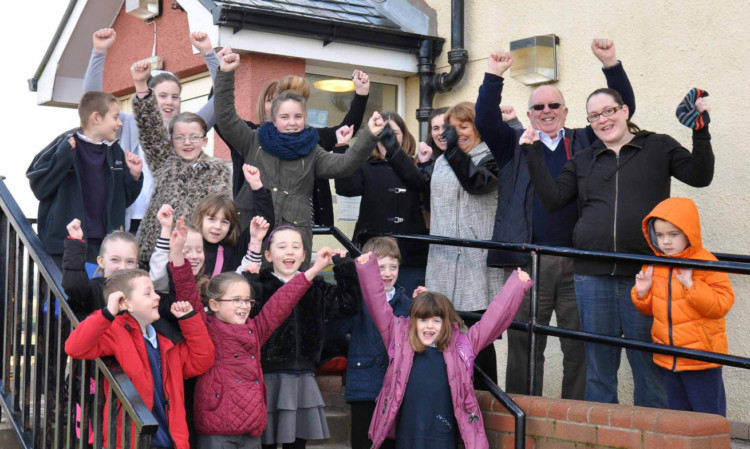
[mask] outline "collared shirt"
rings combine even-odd
[[[539,136],[542,143],[551,151],[555,151],[561,139],[565,138],[565,131],[562,127],[558,132],[556,137],[554,139],[547,134],[537,130]]]
[[[153,348],[157,348],[158,347],[158,343],[157,336],[155,330],[151,324],[149,324],[146,328],[146,333],[144,334],[144,338],[150,343]]]
[[[77,131],[76,134],[79,139],[85,142],[96,144],[93,140],[83,134],[79,131]],[[114,142],[106,141],[108,140],[104,140],[100,143],[110,147]]]
[[[396,291],[396,290],[395,286],[390,290],[391,291],[386,293],[386,297],[388,302],[389,302],[394,298]]]
[[[272,274],[285,284],[293,278],[293,277],[289,279],[285,279],[279,275],[274,271]],[[299,270],[296,274],[295,272],[295,276],[301,272]]]

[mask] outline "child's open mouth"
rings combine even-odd
[[[294,266],[296,262],[296,260],[294,259],[284,259],[282,262],[284,266],[290,268]]]

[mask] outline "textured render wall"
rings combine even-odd
[[[692,86],[708,90],[713,109],[710,126],[716,158],[715,176],[711,187],[698,190],[673,180],[672,196],[686,196],[695,200],[702,215],[704,246],[715,252],[750,254],[750,188],[750,177],[747,168],[746,109],[750,99],[745,80],[750,64],[749,40],[750,3],[744,2],[715,3],[709,7],[703,2],[652,2],[641,0],[626,2],[598,2],[578,0],[565,2],[541,1],[532,3],[513,1],[471,0],[466,2],[466,31],[465,44],[470,56],[466,77],[452,93],[436,96],[435,106],[447,106],[462,100],[474,101],[486,67],[486,57],[492,49],[509,50],[509,41],[539,34],[555,33],[559,36],[560,81],[556,84],[563,92],[569,109],[568,126],[585,126],[585,98],[593,90],[606,84],[598,62],[589,48],[592,37],[609,37],[615,41],[618,55],[629,75],[636,94],[637,108],[634,120],[641,128],[668,134],[691,148],[691,132],[677,122],[674,113],[677,104]],[[750,357],[750,341],[745,337],[750,330],[749,279],[739,276],[731,276],[737,300],[727,319],[730,353]],[[724,375],[728,400],[728,417],[735,421],[750,421],[750,371],[725,367]],[[559,397],[562,366],[557,339],[549,339],[545,394]],[[531,89],[509,78],[506,82],[503,102],[525,110]],[[450,44],[450,2],[446,0],[425,0],[438,13],[438,34],[447,40],[446,51]],[[632,403],[632,378],[623,353],[623,367],[620,374],[620,401]],[[412,111],[418,106],[418,82],[415,76],[407,82],[407,110]],[[437,62],[439,71],[447,71],[448,64],[444,52]],[[498,348],[502,348],[500,367],[504,374],[505,342],[498,342]],[[411,129],[417,129],[413,114],[408,114]],[[529,124],[524,114],[522,122]]]

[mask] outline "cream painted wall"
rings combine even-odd
[[[598,61],[590,51],[592,37],[607,37],[614,40],[619,58],[623,63],[635,90],[637,110],[633,120],[642,128],[670,135],[691,148],[691,131],[679,124],[674,114],[676,106],[691,87],[699,87],[709,91],[712,108],[710,129],[716,157],[714,182],[709,188],[695,189],[674,180],[672,195],[690,197],[696,201],[702,216],[704,245],[711,251],[750,254],[750,191],[750,178],[745,160],[749,151],[747,142],[741,135],[746,125],[746,109],[750,103],[750,95],[743,82],[750,67],[750,27],[750,1],[707,4],[691,0],[684,2],[657,2],[638,0],[628,2],[568,1],[563,3],[546,0],[533,3],[485,0],[467,0],[465,14],[466,24],[465,43],[470,59],[465,78],[453,92],[435,97],[434,107],[447,106],[466,99],[474,102],[486,68],[486,56],[493,50],[509,50],[509,41],[535,35],[555,33],[559,36],[560,81],[556,85],[563,91],[569,110],[567,125],[575,127],[585,126],[585,99],[590,92],[606,84]],[[746,337],[750,329],[750,278],[731,276],[737,300],[727,319],[730,353],[750,357],[750,341]],[[737,421],[750,421],[750,371],[725,367],[724,375],[728,401],[728,418]],[[545,395],[559,397],[562,367],[558,341],[549,339]],[[532,88],[507,78],[503,102],[524,110]],[[446,52],[450,45],[450,2],[446,0],[425,0],[438,14],[438,34],[446,39]],[[620,401],[632,404],[632,378],[624,355],[620,377]],[[418,105],[418,78],[407,79],[406,111],[414,111]],[[505,342],[498,342],[500,372],[505,373]],[[447,71],[448,65],[444,51],[437,63],[439,71]],[[410,129],[418,129],[413,113],[407,113]]]

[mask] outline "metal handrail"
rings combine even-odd
[[[529,253],[531,258],[532,278],[537,280],[539,255],[549,255],[594,260],[630,262],[645,265],[656,265],[716,271],[740,274],[750,274],[750,256],[730,254],[715,254],[719,261],[709,261],[690,259],[680,259],[647,255],[586,250],[530,244],[520,244],[413,234],[366,234],[365,238],[381,235],[429,244],[477,248],[492,250],[504,250]],[[750,358],[652,343],[537,324],[536,319],[538,285],[534,284],[531,291],[529,322],[513,321],[510,328],[529,332],[528,353],[527,392],[531,395],[535,395],[536,359],[537,348],[536,335],[541,334],[650,352],[714,363],[746,369],[750,369]],[[314,234],[330,234],[350,250],[350,246],[356,248],[340,230],[334,227],[319,227],[313,229]],[[520,415],[507,405],[506,407],[516,420],[515,448],[521,449],[525,448],[525,439],[518,436]],[[510,400],[483,372],[478,377],[488,384],[494,397],[505,404],[496,393],[499,392]],[[462,317],[479,318],[481,315],[468,312],[458,312]],[[475,374],[481,371],[475,366]]]
[[[55,447],[87,447],[90,424],[95,447],[101,447],[103,442],[102,416],[106,412],[111,418],[108,428],[108,447],[114,447],[118,414],[123,413],[123,423],[130,422],[136,427],[134,436],[130,431],[122,431],[123,447],[149,448],[151,436],[159,429],[157,422],[118,363],[111,356],[94,362],[71,359],[64,353],[64,341],[79,322],[69,305],[61,285],[61,274],[3,181],[0,181],[0,275],[5,277],[0,283],[0,323],[3,327],[2,341],[3,361],[0,373],[0,404],[11,422],[19,442],[25,449]],[[76,434],[77,430],[75,401],[81,406],[80,438]],[[108,410],[104,407],[105,382],[109,399]],[[90,379],[94,379],[96,390],[92,393]],[[66,380],[66,367],[71,367]]]

